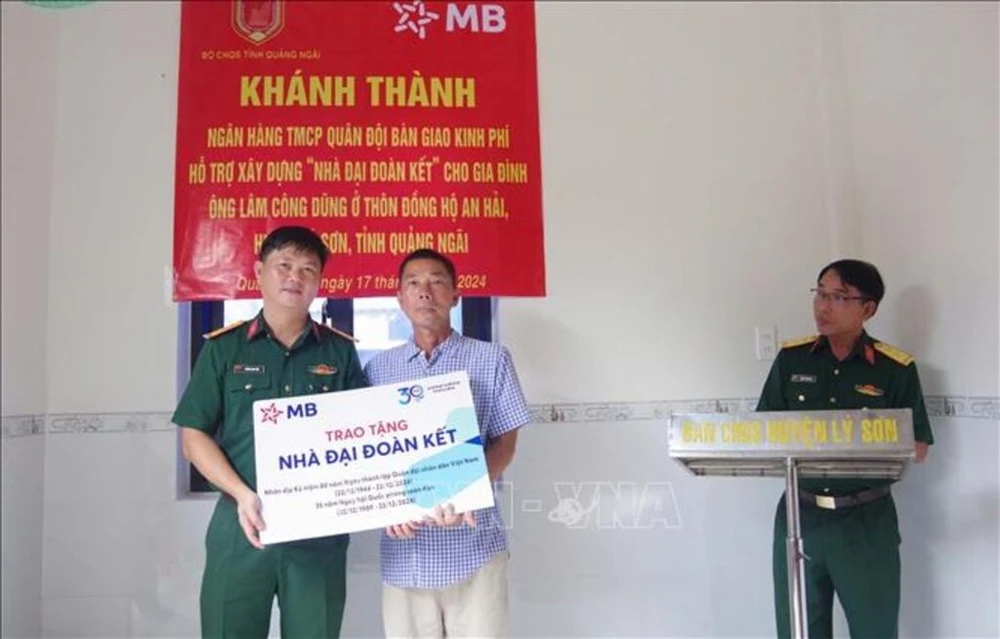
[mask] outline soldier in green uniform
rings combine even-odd
[[[800,519],[806,565],[807,624],[810,639],[832,637],[834,592],[842,604],[852,638],[897,638],[900,595],[899,531],[896,511],[888,480],[799,478],[800,495],[782,497],[775,516],[773,551],[773,579],[778,637],[790,636],[785,540],[787,531],[785,499],[792,497],[801,500]],[[758,411],[902,408],[912,408],[917,463],[924,461],[933,438],[913,357],[866,334],[864,323],[874,315],[884,295],[884,284],[876,267],[858,260],[839,260],[821,269],[814,293],[813,308],[818,335],[784,343],[770,371],[757,407]]]
[[[345,563],[348,537],[344,535],[276,544],[265,548],[258,538],[265,525],[256,488],[252,403],[257,400],[361,388],[367,385],[353,341],[310,318],[309,308],[317,293],[328,252],[319,237],[308,228],[280,227],[266,237],[254,268],[263,298],[263,310],[252,320],[231,325],[209,334],[172,420],[181,428],[184,455],[221,493],[206,534],[206,564],[201,587],[201,628],[204,637],[267,637],[273,600],[279,598],[282,637],[339,637],[346,593]]]

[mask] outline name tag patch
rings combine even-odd
[[[265,366],[261,364],[234,364],[233,369],[233,374],[263,374],[265,371]]]
[[[792,374],[790,380],[791,382],[796,383],[816,383],[817,379],[816,375],[800,374]]]

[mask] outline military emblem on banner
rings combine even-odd
[[[257,45],[262,44],[275,36],[282,30],[284,23],[285,0],[232,0],[233,14],[233,28],[243,38]]]

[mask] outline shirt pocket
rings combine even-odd
[[[864,392],[856,387],[851,391],[854,396],[852,403],[859,409],[884,409],[890,407],[890,403],[887,397],[884,393],[880,395],[874,395]]]
[[[342,373],[338,370],[331,374],[320,374],[310,373],[305,376],[303,391],[307,394],[318,394],[337,391],[342,389]]]
[[[272,382],[270,375],[238,374],[232,374],[227,377],[226,382],[227,399],[234,404],[239,404],[244,402],[251,403],[257,400],[273,397]]]
[[[817,410],[822,404],[822,394],[819,382],[807,382],[791,381],[786,385],[785,394],[788,409],[793,411],[798,410]]]

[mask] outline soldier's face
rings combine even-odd
[[[318,258],[310,253],[299,251],[292,247],[286,247],[270,253],[263,262],[256,261],[255,270],[265,304],[307,313],[310,305],[316,296],[321,277],[320,264]]]
[[[414,326],[439,330],[450,327],[450,311],[458,302],[458,293],[455,285],[445,267],[436,260],[428,259],[415,259],[405,265],[400,282],[400,287],[397,295],[401,308]]]
[[[871,317],[875,308],[874,302],[863,299],[863,294],[855,287],[844,283],[836,271],[828,270],[819,281],[813,303],[814,317],[818,332],[824,336],[851,335],[861,332],[865,321]]]

